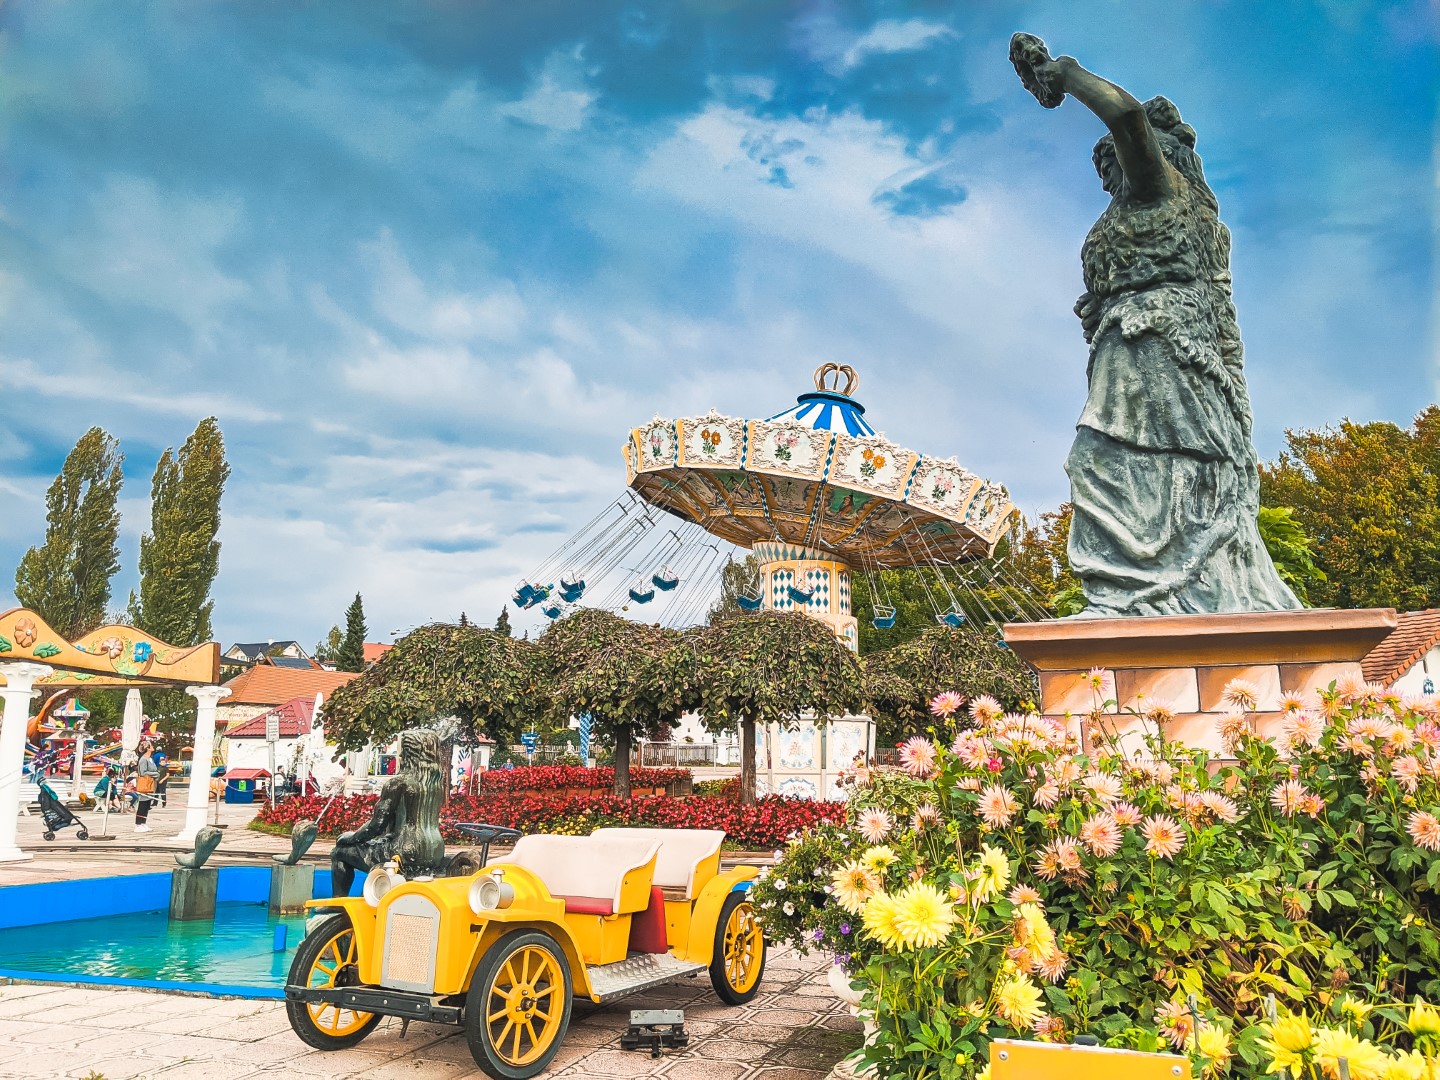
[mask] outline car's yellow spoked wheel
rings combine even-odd
[[[744,893],[731,893],[723,906],[717,924],[714,951],[710,969],[712,984],[721,1000],[732,1005],[745,1004],[756,995],[764,969],[766,949],[764,936],[752,906]]]
[[[353,929],[348,927],[327,942],[312,964],[307,985],[313,988],[331,988],[358,983],[358,960]],[[335,1038],[340,1038],[357,1032],[374,1014],[322,1003],[306,1005],[309,1015],[319,1030]]]
[[[327,920],[306,936],[298,949],[287,980],[289,985],[317,989],[330,989],[359,984],[357,948],[353,929],[347,916],[337,915]],[[338,1050],[356,1045],[377,1025],[379,1017],[371,1013],[353,1010],[333,1003],[287,1001],[287,1013],[293,1029],[307,1044],[322,1050]]]
[[[518,931],[499,940],[486,953],[477,967],[467,999],[465,1020],[467,1036],[475,1060],[489,1075],[506,1080],[522,1080],[540,1073],[552,1059],[567,1028],[571,1009],[571,979],[568,965],[555,939],[539,931]]]
[[[530,1064],[544,1053],[555,1040],[558,1031],[559,1005],[556,999],[563,987],[557,960],[545,946],[532,945],[517,950],[508,957],[490,987],[486,1022],[491,1040],[502,1059],[512,1066],[524,1066]]]

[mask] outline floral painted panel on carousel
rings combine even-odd
[[[831,443],[834,437],[830,432],[818,430],[793,422],[750,421],[749,425],[746,468],[755,469],[807,478],[822,478],[828,462]]]
[[[816,778],[811,776],[776,776],[775,781],[775,792],[782,797],[815,800],[820,798],[820,788]]]
[[[848,769],[855,765],[857,756],[868,754],[870,725],[868,721],[835,720],[830,722],[826,731],[826,768],[830,770]]]
[[[841,433],[837,438],[832,457],[830,479],[832,483],[854,485],[886,496],[895,497],[900,495],[918,456],[881,438],[857,438]]]
[[[776,729],[776,747],[773,756],[773,768],[778,771],[816,769],[819,758],[818,747],[819,733],[813,722],[800,722],[794,729]]]
[[[962,519],[966,507],[981,484],[980,479],[955,462],[923,457],[914,472],[905,501],[916,506],[929,509],[956,520]]]
[[[724,416],[713,410],[704,416],[680,419],[676,422],[680,435],[680,459],[683,464],[692,465],[741,466],[744,447],[745,421]]]
[[[638,466],[639,471],[671,467],[676,464],[678,451],[675,427],[671,421],[657,418],[646,427],[635,429],[634,436],[639,459]]]
[[[1006,530],[1016,510],[1002,486],[986,484],[977,493],[966,510],[965,523],[974,532],[993,542]]]

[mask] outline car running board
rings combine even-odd
[[[597,1003],[605,1004],[681,977],[697,974],[706,970],[708,965],[680,960],[670,953],[644,953],[636,952],[629,955],[625,960],[606,965],[592,966],[587,970],[592,990],[591,998]]]

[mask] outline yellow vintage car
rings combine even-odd
[[[721,830],[603,828],[587,836],[532,835],[519,837],[510,853],[462,876],[406,880],[391,866],[370,871],[362,897],[311,901],[310,907],[340,910],[313,924],[296,952],[285,990],[290,1025],[304,1042],[322,1050],[345,1049],[362,1041],[384,1016],[462,1025],[478,1067],[498,1080],[524,1080],[545,1070],[564,1038],[575,998],[603,1004],[681,977],[707,972],[720,1000],[738,1006],[755,997],[765,968],[766,944],[747,893],[758,867],[720,868]]]

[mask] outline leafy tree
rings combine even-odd
[[[343,636],[338,624],[332,626],[324,641],[317,643],[313,655],[316,660],[323,663],[337,663],[343,640]]]
[[[583,608],[551,624],[538,642],[552,723],[563,727],[570,717],[588,712],[592,718],[592,734],[614,743],[614,793],[622,798],[630,796],[630,753],[636,739],[673,726],[681,715],[698,704],[693,662],[686,637],[679,632],[630,621],[603,610]]]
[[[166,448],[153,475],[150,531],[140,537],[140,591],[130,597],[130,612],[135,624],[165,642],[180,646],[193,646],[211,640],[214,602],[209,598],[219,563],[220,503],[230,469],[225,458],[223,435],[214,416],[201,421],[177,454]]]
[[[512,629],[508,612],[508,608],[502,607],[495,623],[495,631],[507,637],[513,636]]]
[[[753,805],[755,799],[756,724],[792,723],[809,716],[822,723],[832,717],[860,711],[865,702],[863,673],[857,656],[837,640],[830,627],[801,612],[764,611],[721,618],[711,625],[687,630],[700,711],[711,730],[724,730],[738,724],[741,738],[740,802]]]
[[[326,736],[344,749],[358,749],[371,742],[385,741],[407,728],[454,715],[461,720],[463,731],[460,741],[473,743],[480,734],[507,744],[542,711],[543,699],[537,691],[533,649],[488,629],[432,623],[406,634],[376,663],[332,695],[325,711]]]
[[[871,711],[877,723],[878,735],[885,743],[925,730],[935,722],[927,706],[942,691],[955,691],[968,698],[984,694],[995,698],[1010,711],[1039,698],[1033,673],[1014,653],[1000,643],[994,629],[930,627],[908,642],[865,656],[863,662]]]
[[[754,597],[759,595],[760,583],[760,566],[758,558],[752,553],[748,553],[743,559],[737,560],[732,557],[721,570],[721,590],[716,602],[707,615],[707,622],[713,623],[719,619],[744,612],[737,599],[742,596]]]
[[[345,615],[346,625],[336,661],[338,671],[358,672],[364,670],[364,652],[363,648],[367,631],[361,594],[357,592],[354,599],[347,609]]]
[[[99,427],[93,427],[78,440],[46,494],[47,520],[44,543],[25,552],[15,574],[17,600],[24,606],[36,611],[61,635],[69,641],[103,624],[110,593],[110,581],[119,566],[117,498],[123,482],[123,456],[115,439]]]
[[[1282,579],[1303,603],[1309,606],[1308,590],[1311,585],[1323,584],[1327,576],[1315,565],[1313,544],[1303,527],[1294,517],[1292,508],[1275,508],[1262,506],[1259,511],[1259,532],[1268,554]]]
[[[1429,405],[1407,430],[1389,422],[1357,424],[1345,419],[1337,428],[1287,432],[1287,446],[1276,461],[1261,466],[1261,493],[1264,506],[1293,508],[1295,518],[1314,541],[1316,565],[1326,576],[1308,587],[1309,600],[1321,606],[1358,607],[1393,606],[1406,611],[1440,605],[1440,406]]]

